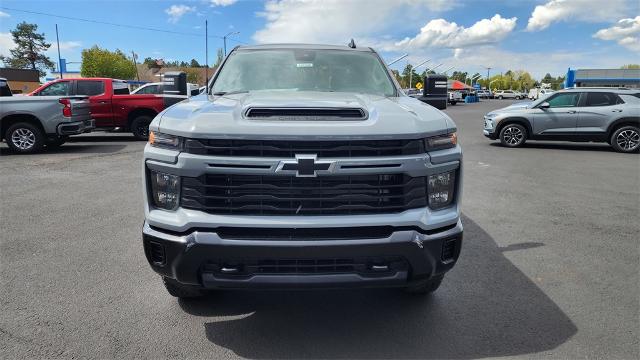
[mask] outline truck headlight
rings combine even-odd
[[[427,188],[429,207],[433,209],[439,209],[449,205],[453,202],[455,187],[455,178],[456,170],[452,171],[446,172],[433,175],[429,175],[428,180]]]
[[[163,173],[151,170],[149,171],[153,201],[156,207],[168,210],[175,210],[178,206],[179,202],[180,182],[180,178],[179,176]]]
[[[425,144],[428,151],[437,150],[455,147],[457,143],[457,133],[453,132],[443,136],[430,137],[425,139]]]
[[[183,139],[182,137],[161,133],[154,131],[149,131],[149,144],[155,147],[170,149],[175,150],[182,150]]]

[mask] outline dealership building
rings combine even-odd
[[[569,69],[565,78],[564,88],[581,87],[617,87],[640,88],[640,69]]]

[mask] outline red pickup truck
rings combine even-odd
[[[148,94],[130,95],[128,85],[125,81],[108,78],[74,78],[57,80],[45,84],[30,93],[31,96],[61,96],[84,95],[89,96],[91,113],[92,117],[95,121],[96,129],[112,129],[116,127],[131,131],[136,138],[143,140],[148,139],[148,126],[154,117],[165,108],[164,97]]]

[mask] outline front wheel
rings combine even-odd
[[[615,131],[610,139],[610,143],[615,150],[619,152],[629,153],[636,152],[640,149],[640,129],[635,126],[622,126]]]
[[[517,124],[506,124],[501,130],[499,135],[501,144],[506,147],[518,147],[523,145],[526,141],[527,137],[527,132],[523,125]]]
[[[501,96],[498,96],[498,99],[501,100],[503,99],[503,96],[499,95]]]
[[[37,152],[41,150],[45,141],[43,131],[39,128],[29,123],[17,123],[10,126],[5,133],[5,139],[9,148],[15,152],[24,154]]]
[[[148,140],[149,134],[149,125],[153,119],[149,116],[143,115],[134,119],[131,123],[130,129],[136,139],[141,140]]]

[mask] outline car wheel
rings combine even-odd
[[[141,140],[148,140],[149,134],[149,125],[153,119],[149,116],[142,115],[144,116],[139,116],[133,120],[131,124],[130,129],[136,139]]]
[[[5,139],[9,148],[15,152],[24,154],[37,152],[41,150],[44,144],[44,134],[38,127],[28,123],[16,123],[8,128],[5,134]]]
[[[409,294],[424,295],[429,294],[434,292],[438,289],[442,282],[444,276],[440,276],[433,279],[414,285],[404,288],[404,291]]]
[[[518,147],[523,145],[526,141],[527,137],[527,132],[523,125],[517,124],[506,124],[501,130],[499,135],[500,141],[503,146],[510,147]]]
[[[203,293],[198,287],[181,284],[174,280],[163,276],[163,283],[167,291],[171,296],[184,299],[191,298],[202,297]]]
[[[610,143],[615,150],[619,152],[623,152],[627,153],[636,152],[640,149],[640,129],[635,126],[622,126],[615,131],[610,139]]]
[[[499,98],[497,99],[502,100],[503,98],[503,96],[501,95],[497,97]]]

